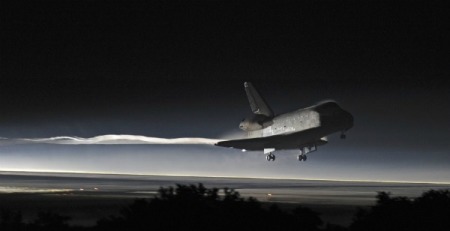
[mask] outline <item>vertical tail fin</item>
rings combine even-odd
[[[268,105],[266,102],[260,95],[250,82],[245,82],[244,85],[245,89],[250,105],[251,109],[254,114],[263,115],[269,117],[273,117],[274,115],[273,111],[272,110]]]

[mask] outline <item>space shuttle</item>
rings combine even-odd
[[[240,129],[247,133],[246,138],[233,140],[221,141],[214,145],[219,146],[240,149],[244,151],[262,151],[266,156],[266,161],[275,161],[276,158],[274,152],[277,150],[283,150],[296,149],[300,151],[297,157],[297,161],[306,161],[309,153],[316,151],[318,146],[329,143],[326,137],[334,133],[340,133],[341,139],[345,139],[347,131],[353,127],[353,116],[348,112],[342,109],[335,101],[331,100],[323,101],[314,105],[283,114],[276,115],[264,99],[250,82],[245,82],[244,87],[253,115],[242,120],[239,125]]]

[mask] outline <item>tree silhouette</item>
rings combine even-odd
[[[5,209],[1,211],[0,216],[0,230],[4,231],[18,231],[23,230],[25,229],[25,225],[22,221],[22,216],[21,212],[19,212]]]
[[[431,190],[424,193],[419,197],[415,199],[410,199],[406,197],[391,197],[389,193],[383,192],[378,193],[376,205],[372,207],[367,211],[363,210],[358,211],[352,224],[349,229],[353,231],[365,230],[369,231],[374,230],[394,230],[398,231],[405,230],[434,230],[439,231],[450,230],[450,192],[447,190],[441,190],[439,191]]]
[[[37,218],[32,222],[30,223],[28,228],[31,230],[54,231],[66,230],[70,228],[67,222],[71,219],[69,217],[60,215],[56,213],[49,211],[42,211],[37,214]]]
[[[215,188],[211,189],[207,189],[201,184],[198,185],[179,185],[175,188],[172,187],[159,189],[158,194],[154,199],[150,200],[141,199],[136,201],[131,205],[121,211],[120,216],[107,218],[99,221],[97,226],[101,230],[109,230],[113,228],[132,230],[144,230],[150,227],[153,229],[182,230],[235,230],[240,229],[263,230],[274,230],[282,228],[284,230],[318,230],[318,226],[322,224],[322,222],[317,214],[308,209],[299,207],[292,214],[282,211],[273,205],[269,210],[263,209],[258,201],[252,198],[244,199],[240,197],[239,193],[231,189],[223,188],[223,194],[219,195],[219,190]]]

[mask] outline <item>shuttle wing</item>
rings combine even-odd
[[[279,150],[286,149],[292,149],[301,148],[301,147],[315,144],[316,145],[322,145],[328,142],[322,139],[323,135],[322,129],[320,127],[287,134],[283,134],[265,137],[242,139],[223,141],[217,143],[214,145],[219,146],[235,148],[249,150],[262,150],[266,148],[274,148]]]

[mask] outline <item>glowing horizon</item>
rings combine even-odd
[[[125,172],[121,173],[115,172],[101,172],[73,171],[55,170],[21,169],[0,169],[0,175],[2,172],[17,173],[38,173],[43,174],[47,173],[60,174],[75,174],[108,175],[131,176],[148,176],[185,177],[224,178],[260,179],[281,180],[293,180],[316,181],[325,181],[344,182],[367,183],[390,183],[413,184],[427,184],[446,185],[450,185],[450,182],[415,181],[389,180],[381,180],[359,179],[347,179],[325,178],[301,178],[279,177],[260,176],[260,177],[245,176],[231,175],[206,175],[178,174],[160,174],[138,173]]]

